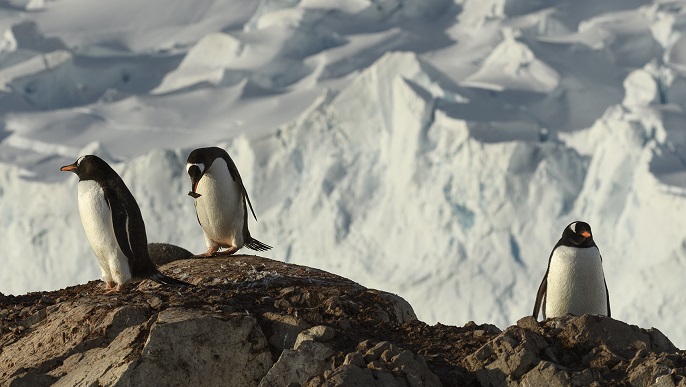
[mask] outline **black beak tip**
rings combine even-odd
[[[192,191],[190,191],[189,190],[188,195],[194,198],[197,198],[201,196],[201,194],[196,193]]]

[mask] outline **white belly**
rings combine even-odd
[[[131,274],[127,259],[118,245],[114,231],[111,214],[102,189],[95,181],[88,180],[78,182],[78,206],[85,233],[91,247],[99,262],[104,282],[109,282],[113,281],[119,284],[127,283],[131,278]]]
[[[561,316],[567,313],[578,315],[588,314],[607,315],[607,297],[601,259],[597,247],[579,249],[563,246],[558,246],[551,259],[547,280],[547,288],[544,313],[545,318]]]
[[[213,162],[211,166],[199,181],[196,192],[202,196],[195,199],[196,211],[209,247],[213,245],[224,247],[235,246],[239,248],[244,244],[243,228],[244,220],[244,208],[240,185],[232,179],[225,161],[219,158]]]

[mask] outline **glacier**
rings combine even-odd
[[[422,321],[461,325],[470,320],[493,323],[503,328],[530,313],[551,250],[567,224],[579,219],[590,223],[603,258],[613,317],[636,325],[657,327],[682,349],[686,347],[683,281],[686,270],[686,2],[674,0],[553,1],[531,0],[359,0],[342,2],[329,0],[197,1],[119,1],[116,8],[103,2],[17,0],[0,5],[0,223],[4,267],[0,274],[0,292],[7,294],[58,288],[99,278],[98,267],[83,234],[76,202],[76,178],[58,170],[84,153],[98,154],[114,166],[135,195],[146,223],[149,242],[170,242],[199,253],[206,249],[196,220],[184,167],[187,155],[194,147],[216,145],[228,150],[241,172],[259,220],[249,225],[255,237],[275,247],[265,256],[331,271],[367,286],[394,292],[410,301]]]

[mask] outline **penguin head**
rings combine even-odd
[[[563,232],[561,240],[562,244],[567,246],[584,247],[590,247],[595,245],[592,234],[590,224],[580,221],[575,221],[568,225]]]
[[[189,175],[191,182],[191,191],[187,194],[195,198],[202,196],[196,192],[198,183],[203,175],[205,170],[205,165],[201,163],[197,164],[192,164],[188,163],[187,166],[187,171]]]
[[[188,157],[186,167],[188,173],[191,181],[191,190],[188,195],[198,199],[201,195],[196,192],[198,183],[216,159],[224,157],[224,154],[228,159],[228,153],[223,149],[216,147],[208,147],[206,148],[198,148],[192,151]]]
[[[61,167],[59,171],[67,171],[74,172],[79,178],[79,180],[103,180],[118,176],[116,172],[103,160],[97,156],[93,155],[85,155],[76,160],[74,163]]]

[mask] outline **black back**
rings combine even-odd
[[[552,250],[549,257],[548,266],[545,274],[538,290],[533,312],[533,317],[537,318],[546,295],[547,287],[547,277],[550,267],[551,260],[554,252],[559,246],[563,246],[581,248],[598,248],[593,239],[593,235],[589,224],[581,221],[574,221],[565,228],[561,237]],[[609,293],[607,289],[606,280],[605,283],[605,288],[607,296],[608,317],[611,316],[610,310]],[[581,234],[588,232],[588,237]],[[600,257],[602,263],[602,254]]]

